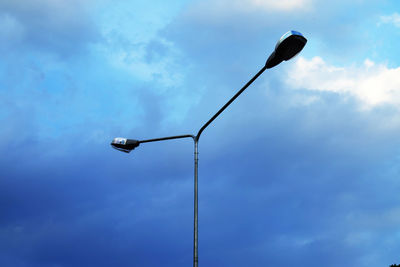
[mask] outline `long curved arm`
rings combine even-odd
[[[246,83],[232,98],[213,115],[205,124],[201,127],[196,136],[192,135],[183,135],[173,136],[158,138],[144,140],[140,140],[137,142],[142,143],[161,141],[175,139],[185,138],[189,138],[189,137],[196,141],[198,141],[202,132],[230,105],[233,101],[257,79],[268,67],[265,65],[259,70],[257,74]]]
[[[230,104],[249,86],[267,69],[267,66],[266,65],[262,67],[256,75],[243,86],[232,98],[210,119],[203,125],[197,134],[196,137],[197,141],[199,139],[201,134],[207,126],[211,124]]]

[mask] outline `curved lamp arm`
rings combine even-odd
[[[191,135],[180,135],[176,136],[173,136],[158,138],[143,140],[139,140],[139,143],[144,143],[160,141],[175,139],[188,138],[196,139],[195,138],[195,136]]]

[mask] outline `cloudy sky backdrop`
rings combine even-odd
[[[193,145],[190,139],[144,144],[129,155],[113,150],[108,143],[117,136],[140,139],[183,134],[193,134],[239,89],[263,66],[280,36],[289,30],[299,30],[309,40],[301,55],[266,72],[204,132],[200,141],[199,186],[199,266],[241,266],[378,267],[400,262],[400,32],[400,3],[394,0],[282,0],[122,1],[100,0],[0,0],[0,266],[15,267],[123,266],[192,266],[193,212]]]

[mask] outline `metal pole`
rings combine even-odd
[[[193,267],[198,267],[198,138],[196,138],[198,137],[194,138],[194,245],[193,250],[194,248],[193,255]]]

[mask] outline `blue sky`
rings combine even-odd
[[[200,140],[199,183],[199,265],[204,266],[277,266],[374,267],[400,263],[400,167],[400,58],[397,44],[400,39],[400,5],[397,1],[375,0],[334,1],[306,0],[244,0],[162,1],[0,0],[0,178],[0,262],[2,266],[24,267],[77,266],[186,266],[192,265],[193,211],[193,145],[189,139],[143,144],[129,155],[111,149],[109,144],[113,137],[121,136],[138,139],[194,133],[239,89],[263,66],[280,36],[289,30],[299,30],[309,41],[299,56],[266,72],[204,132]]]

